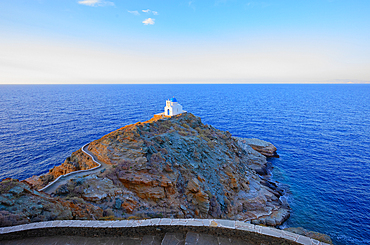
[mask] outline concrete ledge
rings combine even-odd
[[[42,222],[0,228],[0,241],[5,240],[19,239],[27,237],[39,237],[65,235],[76,235],[89,237],[100,236],[122,236],[137,237],[150,234],[166,233],[171,232],[189,232],[205,233],[220,236],[239,238],[249,242],[251,244],[261,244],[261,242],[268,244],[286,244],[325,245],[325,243],[303,236],[289,232],[269,227],[255,225],[238,221],[215,219],[174,219],[164,218],[162,219],[130,220],[108,221],[67,220]]]

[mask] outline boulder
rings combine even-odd
[[[312,231],[307,230],[301,227],[288,227],[290,228],[285,228],[284,230],[295,233],[301,235],[306,236],[319,241],[329,244],[333,244],[332,240],[331,239],[328,235]]]
[[[195,193],[199,192],[199,188],[200,188],[198,179],[194,178],[193,178],[188,182],[187,189],[191,192]]]
[[[258,152],[267,157],[276,157],[278,158],[279,156],[276,151],[277,151],[277,149],[274,145],[270,143],[259,139],[253,138],[246,138],[234,137],[234,139],[235,139],[241,142],[241,143],[249,145],[251,148]]]
[[[210,205],[210,203],[209,198],[207,194],[201,191],[198,191],[194,196],[194,198],[200,211],[200,212],[204,213],[208,213]]]

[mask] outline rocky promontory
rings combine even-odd
[[[74,178],[58,187],[52,195],[35,191],[45,186],[60,175],[77,170],[91,168],[97,165],[90,158],[80,150],[75,152],[61,165],[41,176],[28,179],[27,183],[12,181],[18,185],[33,186],[34,190],[30,190],[52,200],[55,204],[62,203],[72,203],[89,207],[95,207],[94,216],[84,218],[102,218],[96,214],[100,212],[105,219],[166,217],[177,218],[217,218],[248,221],[257,224],[276,226],[282,224],[289,216],[289,207],[278,199],[284,193],[267,177],[268,167],[266,157],[276,157],[276,149],[271,143],[248,139],[232,137],[230,133],[202,123],[200,118],[188,113],[162,118],[157,117],[145,122],[141,122],[123,127],[89,144],[88,150],[102,162],[108,165],[98,173]],[[21,204],[15,201],[15,197],[6,196],[10,190],[1,191],[0,209],[12,216]],[[37,220],[48,220],[59,219],[58,215],[42,215],[42,211],[35,214],[30,211],[29,219],[23,219],[22,222],[31,222]],[[73,214],[62,217],[69,219],[80,218]],[[14,201],[11,206],[9,199]]]

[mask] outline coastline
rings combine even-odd
[[[187,108],[199,115],[203,115],[203,120],[219,129],[228,130],[234,135],[249,138],[254,137],[272,142],[279,148],[280,159],[272,159],[275,168],[273,178],[282,183],[288,183],[291,191],[289,200],[294,211],[288,222],[289,226],[297,227],[301,226],[314,231],[325,232],[331,235],[336,244],[368,243],[369,232],[357,233],[364,228],[363,213],[368,213],[369,202],[367,196],[368,184],[360,180],[368,179],[369,158],[364,151],[368,137],[368,121],[364,120],[369,110],[360,106],[367,103],[368,86],[310,85],[188,85],[185,92],[184,86],[172,85],[176,93],[182,91],[181,99],[186,100]],[[11,177],[22,180],[36,174],[45,173],[55,165],[59,165],[69,156],[65,154],[73,152],[86,143],[94,140],[122,126],[136,122],[149,117],[160,109],[153,109],[153,99],[167,97],[165,85],[146,86],[102,85],[98,91],[95,86],[83,85],[79,86],[40,86],[36,88],[8,87],[9,94],[25,106],[16,118],[8,117],[6,111],[11,111],[11,104],[3,102],[6,110],[2,113],[4,132],[10,132],[2,137],[2,178]],[[37,114],[38,107],[27,105],[28,98],[21,98],[27,90],[32,90],[36,98],[44,98],[69,100],[69,104],[47,103],[43,105],[44,114]],[[199,98],[217,98],[218,92],[226,96],[215,104],[213,99],[204,100],[202,108],[197,105]],[[142,101],[143,108],[132,107],[132,101]],[[236,97],[243,106],[230,108]],[[336,209],[345,216],[326,215]],[[215,110],[204,113],[203,108],[214,106]],[[321,93],[320,100],[309,99],[317,93]],[[112,105],[107,111],[106,100],[112,101]],[[90,90],[89,96],[71,96],[77,94],[84,94]],[[337,198],[348,204],[344,206],[337,202]],[[347,168],[349,162],[354,163],[354,168]],[[341,180],[345,180],[347,184],[341,187]],[[338,96],[333,97],[331,91],[336,91]],[[307,214],[317,213],[314,217]],[[120,94],[129,94],[121,98]],[[150,97],[155,92],[156,98]],[[78,109],[83,105],[84,111]],[[346,212],[351,209],[351,214]]]
[[[160,215],[170,215],[169,218],[173,217],[188,218],[197,218],[193,216],[184,216],[188,212],[189,206],[195,208],[194,214],[204,219],[212,217],[222,217],[232,220],[240,220],[257,225],[261,224],[276,227],[280,226],[283,222],[289,218],[289,205],[280,203],[280,197],[285,193],[270,178],[268,174],[269,170],[269,165],[265,157],[277,157],[276,148],[270,143],[261,140],[232,137],[230,133],[226,132],[218,131],[211,126],[201,124],[200,119],[188,113],[172,118],[150,120],[146,122],[127,126],[109,134],[96,141],[86,144],[79,150],[74,153],[78,155],[82,152],[90,157],[78,158],[96,162],[98,166],[85,170],[72,171],[66,174],[59,176],[40,190],[50,194],[54,197],[63,198],[66,200],[72,200],[71,191],[77,189],[79,183],[87,182],[90,189],[91,184],[97,185],[87,193],[82,195],[83,199],[82,203],[86,202],[93,205],[103,210],[103,217],[112,217],[123,218],[136,217],[131,214],[143,214],[134,210],[141,206],[136,205],[138,199],[130,194],[133,197],[127,198],[125,202],[116,197],[112,207],[109,203],[103,205],[101,200],[118,195],[122,195],[120,190],[113,186],[114,182],[109,182],[107,178],[112,172],[113,174],[118,165],[103,163],[107,156],[102,155],[96,156],[96,152],[100,153],[105,151],[97,150],[101,140],[110,140],[118,136],[124,132],[133,132],[134,137],[142,137],[139,129],[149,126],[157,130],[169,130],[171,135],[175,132],[179,132],[179,136],[207,143],[202,147],[206,147],[200,152],[211,152],[216,147],[224,146],[227,151],[235,152],[235,163],[229,160],[227,164],[248,164],[248,168],[243,170],[248,172],[249,177],[246,183],[241,183],[240,188],[236,181],[244,176],[238,174],[233,170],[228,170],[228,166],[223,163],[223,158],[218,157],[222,163],[220,167],[226,173],[227,179],[220,181],[224,182],[227,181],[229,190],[243,195],[242,199],[238,198],[238,202],[243,201],[243,206],[237,206],[235,210],[232,204],[228,205],[227,209],[211,209],[220,205],[214,202],[220,199],[211,199],[212,195],[208,190],[202,190],[203,186],[207,178],[203,177],[209,171],[197,173],[196,178],[190,177],[187,187],[188,198],[194,198],[193,204],[187,204],[188,208],[181,204],[180,208],[181,212],[176,213],[170,212],[164,212]],[[150,194],[147,196],[140,194],[142,191],[147,192],[147,188],[157,191],[159,186],[163,186],[166,193],[174,193],[171,179],[175,168],[179,168],[178,161],[177,165],[163,167],[164,173],[169,174],[168,180],[163,179],[152,187],[147,186],[142,189],[131,189],[141,198],[149,200],[154,199],[155,202],[160,199],[166,200],[168,194],[160,198],[161,193]],[[144,175],[133,174],[125,168],[120,167],[123,171],[128,173],[130,177],[119,178],[125,188],[137,188],[137,183],[156,183],[151,180],[142,180]],[[152,157],[159,149],[140,147],[150,154],[148,159],[152,161]],[[117,210],[125,210],[129,213],[133,213],[126,216],[117,216]],[[182,125],[183,129],[179,129],[176,131],[171,131],[171,127],[166,124],[173,125]],[[265,147],[256,150],[252,147],[256,145],[256,141]],[[136,166],[145,159],[140,157],[135,160]],[[192,164],[182,165],[182,169],[186,166],[196,169]],[[243,208],[247,207],[249,213],[246,217]],[[129,142],[137,142],[136,138],[128,138]],[[66,160],[77,159],[75,154],[73,155]],[[174,138],[169,141],[171,146],[175,143]],[[107,185],[100,190],[98,186],[102,187],[103,182]],[[249,145],[246,141],[251,141],[254,143]],[[117,209],[113,213],[111,207]],[[249,215],[257,215],[257,219]],[[155,135],[155,140],[161,140]],[[156,164],[162,165],[155,159]],[[202,126],[205,129],[197,129]],[[226,156],[231,157],[230,152]],[[162,161],[160,155],[158,161]],[[266,207],[270,207],[266,213]],[[221,143],[223,139],[226,144]],[[57,167],[58,171],[60,172],[60,167]],[[259,178],[255,173],[260,174]],[[166,153],[170,148],[166,148]],[[231,217],[228,212],[232,212]],[[90,150],[85,149],[88,146]],[[225,199],[225,203],[229,200]],[[105,168],[102,169],[103,164]]]
[[[279,199],[281,192],[273,182],[267,178],[267,162],[266,157],[245,143],[245,139],[232,138],[228,132],[219,131],[208,125],[203,125],[199,119],[188,113],[170,118],[153,118],[146,122],[128,125],[97,140],[85,145],[79,150],[75,152],[60,166],[54,168],[46,175],[40,176],[36,182],[34,177],[25,181],[36,187],[40,185],[40,181],[52,179],[56,170],[60,175],[39,189],[51,194],[65,198],[70,198],[82,195],[72,192],[78,187],[70,179],[86,180],[89,186],[97,186],[92,188],[98,188],[100,181],[105,187],[107,192],[92,189],[82,194],[83,200],[100,207],[118,217],[122,217],[118,211],[123,207],[128,216],[142,205],[150,205],[157,208],[152,209],[170,216],[185,215],[191,217],[227,217],[231,219],[248,220],[256,224],[266,224],[272,226],[281,225],[289,216],[289,207],[279,205]],[[127,142],[129,149],[137,149],[144,152],[138,155],[137,150],[119,150],[115,154],[125,154],[131,159],[136,159],[131,167],[138,170],[126,172],[127,167],[119,167],[106,155],[100,155],[109,153],[99,142],[114,142],[115,137],[119,138],[131,132]],[[175,209],[171,211],[161,211],[161,206],[156,205],[157,200],[170,201],[172,196],[183,195],[186,199],[179,202],[180,212]],[[139,129],[149,127],[153,130],[162,130],[160,134],[156,133],[153,138],[156,149],[149,147],[143,147],[139,144],[129,142],[145,142],[148,132]],[[270,149],[270,155],[276,155],[276,148],[267,142],[259,141],[263,146],[261,152],[266,153],[263,149]],[[88,169],[73,171],[75,166],[87,166],[84,161],[95,162],[98,166]],[[156,134],[171,137],[173,142],[157,148],[162,141]],[[176,151],[166,154],[172,149],[180,149],[180,144],[183,151],[194,151],[193,159]],[[98,204],[108,195],[113,197],[114,204]],[[217,167],[225,174],[221,175],[213,175],[211,169]],[[149,164],[151,160],[155,165],[148,170],[143,170],[142,164]],[[120,188],[127,188],[130,198],[121,195]],[[112,177],[118,169],[120,177],[118,182]],[[218,191],[226,191],[230,199],[221,196]],[[178,193],[173,182],[186,186],[180,188]],[[189,179],[184,182],[179,180],[177,176],[183,176]],[[197,151],[196,144],[201,144],[201,156]],[[160,168],[162,172],[151,172],[153,167]],[[231,204],[233,198],[237,198],[237,207]],[[92,174],[98,176],[91,179],[85,177]],[[182,171],[187,169],[191,170],[190,174]],[[259,178],[253,171],[265,177]],[[155,179],[159,177],[163,179],[158,183]],[[237,184],[245,178],[246,183]],[[174,132],[171,127],[180,127]],[[185,147],[186,141],[193,142]],[[129,159],[123,155],[120,159]],[[108,190],[115,190],[115,195]],[[272,204],[265,206],[266,201]],[[181,202],[187,203],[185,208]],[[215,184],[220,187],[213,189]],[[173,145],[178,141],[179,146]],[[90,150],[85,151],[86,145]],[[266,215],[272,218],[265,219]],[[184,193],[181,188],[186,188]],[[215,156],[213,152],[219,152]],[[101,169],[101,164],[105,166]],[[197,201],[188,201],[193,199]]]

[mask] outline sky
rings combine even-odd
[[[364,0],[164,0],[0,0],[0,84],[100,84],[131,83],[370,83],[370,0]]]

